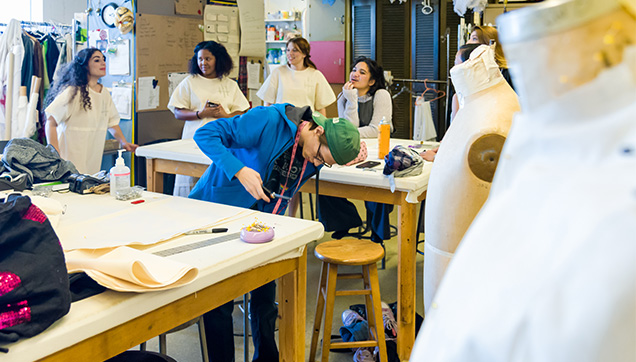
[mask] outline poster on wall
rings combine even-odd
[[[206,5],[204,12],[204,41],[215,41],[223,45],[227,50],[235,65],[229,76],[232,78],[238,77],[239,51],[240,38],[239,35],[239,23],[238,8],[225,6],[211,5]]]
[[[182,15],[202,15],[202,0],[175,0],[175,13]]]
[[[259,0],[238,0],[239,13],[240,19],[240,30],[241,32],[239,56],[265,57],[265,41],[264,2]]]

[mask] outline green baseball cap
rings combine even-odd
[[[343,165],[353,160],[358,156],[360,149],[360,136],[357,128],[350,122],[343,118],[327,118],[318,112],[312,112],[312,117],[315,122],[324,129],[329,148],[334,159],[338,164]]]

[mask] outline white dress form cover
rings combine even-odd
[[[470,60],[453,68],[451,71],[456,89],[463,94],[466,100],[465,106],[459,110],[453,122],[444,137],[432,168],[428,187],[425,211],[425,230],[426,236],[424,270],[424,306],[428,309],[446,269],[464,234],[488,197],[493,172],[499,157],[499,152],[510,127],[513,114],[519,111],[519,103],[516,95],[501,74],[494,60],[494,52],[487,45],[474,50]],[[475,156],[486,158],[474,161]]]

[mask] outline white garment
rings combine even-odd
[[[433,121],[430,102],[426,101],[424,97],[418,96],[415,101],[414,122],[414,132],[413,139],[419,141],[430,141],[428,140],[436,141],[437,135]]]
[[[482,45],[472,51],[468,60],[451,68],[450,72],[452,81],[458,96],[460,108],[463,108],[464,102],[464,98],[483,90],[491,87],[505,80],[495,60],[494,46]]]
[[[66,34],[63,38],[64,42],[60,49],[60,53],[58,57],[54,74],[53,79],[55,82],[59,79],[61,72],[65,65],[69,63],[73,60],[72,57],[72,53],[73,39],[70,34]]]
[[[177,86],[172,95],[168,104],[168,108],[174,113],[176,108],[201,111],[204,108],[207,101],[219,104],[229,114],[238,111],[245,111],[250,107],[249,103],[241,91],[237,82],[227,77],[210,79],[204,77],[199,75],[189,75]],[[176,175],[173,195],[187,197],[198,178],[181,175]],[[192,139],[197,129],[209,122],[215,120],[215,118],[204,118],[206,119],[185,122],[182,134],[182,139]]]
[[[636,321],[636,159],[636,47],[625,51],[624,63],[598,76],[595,80],[556,99],[530,114],[522,114],[515,119],[501,157],[488,200],[466,234],[444,278],[416,341],[410,360],[431,362],[476,361],[578,361],[635,361]]]
[[[81,94],[78,89],[74,98],[70,99],[73,86],[69,86],[58,95],[45,110],[47,118],[53,117],[57,123],[57,134],[61,157],[72,162],[82,174],[93,174],[99,172],[101,164],[106,136],[106,130],[119,124],[120,116],[108,90],[103,86],[100,93],[88,87],[91,104],[91,109],[85,110],[82,105]]]
[[[358,90],[354,88],[349,90],[343,90],[338,97],[338,114],[340,118],[344,118],[350,121],[353,125],[357,127],[361,138],[378,138],[379,126],[383,118],[387,119],[390,123],[392,132],[394,128],[392,121],[392,100],[388,91],[384,89],[377,90],[373,97],[368,94],[358,97]],[[365,126],[360,126],[359,112],[358,108],[360,103],[364,103],[373,101],[373,113],[372,118],[369,124]]]
[[[18,114],[19,91],[21,84],[21,71],[24,54],[24,46],[22,40],[22,28],[20,22],[12,18],[4,32],[0,37],[0,99],[6,100],[6,89],[10,70],[8,68],[8,57],[9,53],[14,53],[13,80],[13,103],[12,120],[18,120]],[[4,138],[5,132],[5,104],[0,111],[0,139]]]
[[[313,68],[309,67],[301,71],[292,70],[289,66],[285,65],[274,68],[257,93],[257,96],[265,102],[272,103],[289,103],[297,107],[310,106],[312,110],[320,110],[332,104],[336,99],[334,92],[324,76],[321,72]]]
[[[473,9],[473,13],[478,13],[483,12],[487,4],[487,0],[453,0],[454,4],[454,10],[459,16],[463,17],[468,8]]]

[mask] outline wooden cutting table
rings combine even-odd
[[[52,361],[102,361],[195,318],[268,282],[278,279],[280,324],[279,333],[281,361],[303,361],[305,349],[306,279],[306,244],[323,236],[323,228],[321,223],[256,212],[234,222],[248,224],[256,217],[261,221],[276,227],[276,237],[272,242],[261,244],[247,244],[237,239],[170,256],[199,269],[198,277],[188,285],[163,291],[139,293],[108,291],[72,304],[70,312],[39,335],[6,346],[9,350],[8,354],[0,353],[2,362],[43,360]],[[246,210],[230,206],[145,192],[144,203],[131,205],[130,201],[118,201],[108,195],[53,194],[53,198],[65,205],[66,211],[56,229],[63,245],[67,229],[99,219],[112,220],[126,211],[133,217],[137,206],[151,207],[157,199],[166,207],[179,206],[178,212],[188,217],[184,202],[194,205],[200,211],[208,207],[210,214],[232,215]],[[194,237],[184,236],[146,248],[150,253],[182,244]],[[142,231],[153,223],[147,224],[142,217],[132,222]],[[118,225],[112,225],[113,237],[117,236]],[[175,219],[175,231],[179,228]]]
[[[426,161],[422,173],[416,176],[395,179],[395,189],[391,192],[391,186],[388,178],[382,174],[382,165],[376,167],[372,170],[361,170],[352,166],[346,167],[335,166],[331,168],[322,168],[320,173],[319,190],[320,194],[398,205],[398,274],[397,278],[398,290],[398,353],[401,360],[408,360],[415,338],[416,278],[416,233],[419,202],[425,198],[432,163]],[[135,154],[146,158],[148,190],[163,190],[163,173],[178,174],[200,177],[211,163],[210,159],[201,152],[193,140],[180,140],[139,147]],[[365,139],[369,153],[369,160],[377,160],[377,139]],[[409,140],[391,139],[391,147],[398,145],[415,145],[420,142]],[[300,190],[304,192],[315,193],[315,179],[310,179]],[[424,144],[420,150],[435,148],[439,143],[429,142]]]

